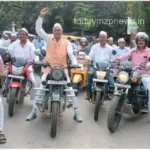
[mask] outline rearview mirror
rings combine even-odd
[[[114,50],[112,50],[112,54],[115,55],[116,55],[116,51]]]

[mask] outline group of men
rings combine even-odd
[[[92,41],[90,50],[87,47],[87,42],[85,38],[81,38],[80,50],[84,50],[86,54],[85,59],[88,61],[109,63],[111,61],[109,60],[116,61],[116,59],[112,59],[112,51],[115,47],[118,56],[117,61],[124,61],[132,58],[132,67],[140,65],[143,61],[147,61],[148,57],[150,57],[150,50],[147,46],[148,38],[147,34],[140,32],[136,35],[135,39],[137,47],[130,50],[125,49],[125,40],[122,38],[118,40],[118,47],[110,43],[111,37],[108,41],[107,33],[102,30],[99,34],[99,42]],[[67,54],[71,61],[73,66],[78,67],[77,61],[73,53],[73,46],[69,40],[62,38],[63,31],[62,27],[58,22],[54,25],[52,30],[53,32],[53,36],[51,36],[44,31],[42,27],[43,20],[45,16],[48,12],[48,8],[42,8],[40,15],[36,22],[36,26],[35,28],[38,35],[41,38],[46,42],[47,47],[46,56],[44,61],[49,63],[52,67],[59,66],[63,67],[67,65]],[[28,32],[26,28],[22,28],[18,35],[19,40],[14,41],[8,48],[10,55],[16,57],[21,57],[25,58],[29,61],[33,61],[35,58],[35,52],[34,54],[36,48],[32,42],[28,41]],[[27,116],[26,120],[29,121],[34,120],[37,116],[36,112],[37,110],[37,105],[42,105],[42,98],[39,102],[39,97],[35,93],[33,89],[37,86],[35,78],[33,72],[31,72],[29,78],[33,85],[31,92],[31,100],[35,100],[31,113]],[[6,138],[3,132],[3,108],[2,101],[0,98],[0,144],[6,143]],[[74,119],[78,122],[82,122],[82,117],[80,115],[76,97],[73,91],[71,93],[67,93],[75,96],[72,97],[73,102],[74,114]],[[86,99],[90,99],[93,74],[88,72],[87,83],[87,90]],[[145,88],[150,90],[150,77],[143,77],[142,80]],[[50,68],[43,68],[42,72],[44,73],[41,79],[42,81],[46,79],[46,77],[49,72]],[[144,71],[140,71],[139,73],[144,74],[149,74],[150,65],[148,62]],[[0,59],[0,73],[5,75],[4,70],[2,59]],[[113,84],[113,81],[111,77],[109,77],[108,80],[110,84]],[[41,83],[40,88],[46,88]],[[37,44],[38,47],[41,44]],[[71,89],[71,87],[65,87]],[[67,70],[66,75],[68,76]],[[38,92],[42,93],[40,90]],[[150,111],[150,104],[149,109]],[[150,94],[149,97],[150,99]]]

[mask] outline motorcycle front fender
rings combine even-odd
[[[120,96],[124,94],[124,92],[122,91],[116,91],[115,90],[114,95]]]
[[[13,88],[18,88],[22,87],[21,83],[17,82],[12,82],[8,85]]]
[[[94,91],[100,91],[98,92],[103,91],[105,90],[105,84],[101,83],[99,83],[95,86]]]

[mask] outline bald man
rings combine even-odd
[[[63,67],[67,66],[67,55],[68,55],[72,63],[72,65],[77,66],[77,61],[73,54],[73,50],[70,41],[67,40],[63,38],[62,37],[63,30],[61,25],[58,23],[56,23],[53,27],[53,36],[51,36],[45,32],[42,28],[43,19],[46,14],[48,13],[48,9],[47,8],[43,8],[37,21],[36,22],[36,31],[39,36],[47,43],[47,49],[46,53],[45,62],[48,62],[51,66],[52,67],[59,66]],[[67,93],[68,95],[72,95],[72,97],[68,97],[72,99],[73,103],[74,113],[74,117],[72,118],[78,122],[82,122],[82,118],[81,118],[77,104],[77,102],[74,91],[72,91]],[[44,99],[45,98],[41,99],[41,97],[37,95],[35,99],[36,99],[36,103],[33,106],[32,112],[31,112],[27,118],[27,122],[36,118],[36,109],[37,109],[36,105],[41,106]],[[42,81],[46,81],[47,74],[48,74],[50,70],[49,68],[44,68],[43,71]],[[70,81],[67,70],[65,70],[68,81],[69,83]],[[45,94],[42,89],[37,91],[40,94]],[[45,86],[41,84],[40,87],[41,88],[46,88]],[[66,87],[67,89],[72,90],[73,90],[72,87]],[[40,99],[42,100],[39,100]]]
[[[108,64],[110,60],[111,60],[113,56],[112,55],[112,50],[113,48],[109,45],[107,43],[107,33],[103,31],[102,30],[99,34],[99,43],[96,44],[92,46],[91,50],[88,56],[86,56],[86,59],[90,61],[93,61],[94,64],[99,63],[104,63]],[[84,99],[90,100],[91,98],[91,91],[93,76],[93,71],[92,73],[90,68],[87,79],[87,91],[86,98]],[[112,84],[114,83],[112,78],[110,77],[108,77],[108,81],[111,85]]]

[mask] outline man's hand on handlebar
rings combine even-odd
[[[148,64],[146,64],[145,69],[147,71],[149,71],[150,69],[150,65]]]
[[[111,60],[111,63],[120,63],[120,60],[118,59],[115,59]]]

